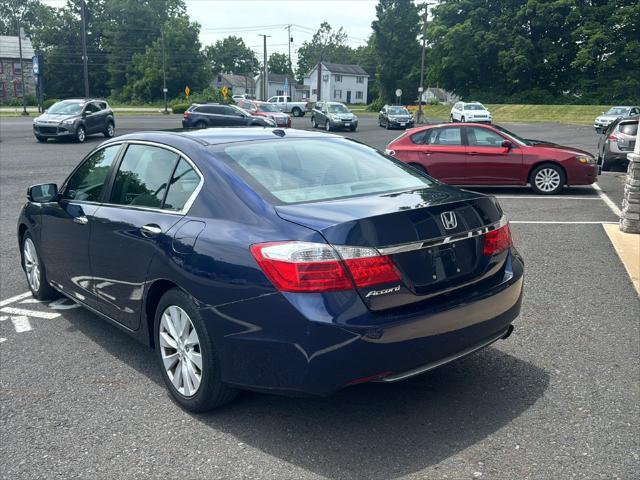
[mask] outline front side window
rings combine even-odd
[[[64,199],[82,201],[89,201],[96,202],[100,200],[104,187],[105,182],[111,170],[111,166],[116,158],[121,145],[114,145],[102,149],[96,152],[86,159],[82,165],[76,170],[68,180],[62,196]]]
[[[175,167],[178,160],[178,155],[168,150],[153,146],[132,144],[128,147],[117,173],[111,194],[110,203],[120,205],[161,208],[167,191],[168,185]]]
[[[429,130],[430,134],[426,139],[426,143],[434,145],[443,145],[458,146],[462,145],[461,128],[459,127],[450,127],[446,128],[440,128]]]
[[[390,159],[369,147],[345,140],[321,140],[301,139],[297,140],[271,140],[267,142],[249,142],[220,148],[222,159],[238,172],[257,192],[275,203],[296,203],[329,200],[362,195],[379,194],[422,188],[432,185],[431,181],[403,164]]]
[[[466,129],[468,143],[469,145],[483,147],[500,147],[504,139],[500,135],[488,129],[482,128],[474,127]]]

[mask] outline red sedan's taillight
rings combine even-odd
[[[264,243],[251,246],[251,252],[260,267],[275,287],[282,291],[291,292],[322,292],[348,290],[401,280],[399,274],[388,256],[382,256],[376,249],[365,247],[333,246],[325,244],[293,241]]]
[[[490,256],[498,254],[506,250],[512,246],[512,239],[509,226],[508,224],[489,232],[485,235],[484,239],[483,254],[486,256]]]

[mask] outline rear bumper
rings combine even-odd
[[[223,380],[243,388],[294,394],[327,395],[345,386],[366,381],[401,380],[410,372],[412,376],[452,361],[490,344],[504,335],[520,312],[523,287],[523,263],[516,251],[512,249],[503,278],[488,287],[481,287],[454,301],[426,301],[406,307],[380,312],[360,311],[361,301],[345,300],[344,308],[358,315],[358,326],[353,326],[339,318],[335,321],[311,321],[279,293],[255,301],[251,323],[238,317],[247,313],[245,302],[231,305],[220,312],[224,318],[233,318],[236,324],[252,325],[243,331],[227,335],[220,342],[223,354]],[[315,306],[319,309],[324,306],[319,303]]]

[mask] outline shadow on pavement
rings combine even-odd
[[[503,427],[523,413],[542,397],[550,381],[547,372],[529,363],[490,347],[467,358],[410,380],[394,384],[369,384],[348,388],[326,398],[291,398],[247,392],[240,395],[233,403],[208,414],[192,416],[216,432],[231,434],[240,442],[304,469],[331,478],[353,478],[386,479],[414,473],[439,462],[477,443]],[[163,382],[153,352],[92,314],[80,309],[64,314],[72,325],[119,360],[123,361],[164,388]]]

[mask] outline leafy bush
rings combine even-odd
[[[386,103],[384,99],[378,98],[368,105],[367,108],[368,111],[376,112],[381,110],[383,108]]]
[[[177,103],[177,102],[171,104],[171,108],[173,113],[176,114],[182,114],[190,107],[190,103]]]
[[[51,106],[59,101],[59,99],[48,99],[43,102],[43,106],[45,110],[50,108]]]

